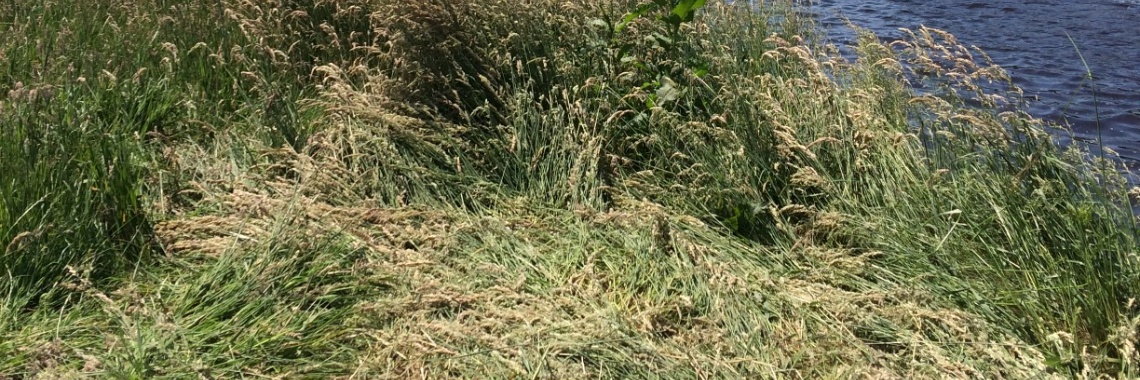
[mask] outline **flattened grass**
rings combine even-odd
[[[25,37],[0,44],[5,60],[0,162],[5,197],[0,210],[4,294],[0,308],[0,376],[476,378],[618,378],[1083,377],[1136,375],[1136,226],[1120,173],[1077,148],[1057,149],[1042,124],[1017,109],[1017,89],[994,93],[1009,77],[942,31],[919,28],[905,41],[886,47],[867,33],[858,45],[858,60],[847,61],[821,46],[791,4],[707,5],[692,22],[662,23],[668,8],[625,19],[638,2],[372,1],[235,2],[189,5],[123,1],[101,4],[96,19],[77,1],[0,5],[4,29]]]

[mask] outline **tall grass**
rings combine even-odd
[[[126,377],[236,376],[663,378],[1029,377],[1135,376],[1138,280],[1135,226],[1124,181],[1111,165],[1076,148],[1058,149],[1043,124],[1018,109],[1017,93],[1004,72],[942,31],[922,28],[890,47],[864,32],[851,62],[829,52],[791,2],[725,5],[700,2],[320,1],[221,2],[192,5],[124,1],[101,4],[94,19],[80,2],[0,4],[4,29],[25,37],[0,44],[5,60],[0,161],[5,196],[0,213],[5,291],[0,319],[0,376],[103,375]]]
[[[171,5],[161,2],[102,2],[92,7],[82,2],[56,1],[36,3],[12,2],[4,5],[3,32],[17,37],[3,43],[5,101],[3,138],[4,206],[0,212],[1,240],[9,243],[0,264],[13,285],[13,294],[38,295],[58,279],[66,266],[92,262],[99,277],[136,265],[154,249],[149,225],[155,216],[143,206],[156,192],[178,193],[182,188],[164,189],[152,181],[156,170],[162,170],[161,143],[167,141],[212,141],[214,133],[250,128],[250,133],[277,146],[299,143],[304,137],[295,99],[301,94],[295,73],[280,73],[259,58],[260,49],[241,36],[239,27],[220,18],[223,8],[207,5]]]

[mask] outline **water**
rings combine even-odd
[[[1106,146],[1118,152],[1127,162],[1140,163],[1140,0],[855,0],[814,0],[807,10],[838,44],[851,42],[853,35],[845,26],[844,17],[856,24],[873,31],[886,41],[902,38],[898,28],[916,29],[922,25],[952,32],[964,45],[976,45],[988,53],[997,64],[1005,68],[1030,98],[1030,113],[1043,119],[1070,124],[1080,140],[1097,141],[1097,120],[1092,92],[1083,64],[1067,34],[1076,42],[1095,77],[1100,118],[1099,124]]]

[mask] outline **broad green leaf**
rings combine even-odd
[[[673,9],[673,14],[682,22],[689,22],[693,21],[697,9],[698,9],[704,6],[706,2],[705,0],[681,0]]]
[[[625,15],[615,28],[615,32],[619,32],[625,29],[628,25],[630,23],[636,19],[646,14],[650,10],[652,9],[653,5],[648,3],[640,6],[633,11]]]
[[[691,7],[692,3],[692,0],[686,1],[681,1],[673,8],[672,13],[681,19],[685,19],[690,12]]]

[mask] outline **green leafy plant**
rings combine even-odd
[[[684,86],[677,82],[678,71],[688,70],[696,77],[707,75],[709,68],[708,63],[700,59],[689,44],[690,40],[681,37],[683,25],[694,22],[697,12],[706,5],[706,0],[655,0],[642,4],[626,14],[614,25],[611,35],[613,41],[635,21],[643,17],[652,16],[665,29],[665,33],[652,33],[650,42],[653,47],[664,51],[664,56],[652,58],[631,55],[636,44],[629,42],[618,44],[617,60],[626,66],[638,70],[646,79],[639,89],[648,92],[642,111],[676,101],[684,92]]]

